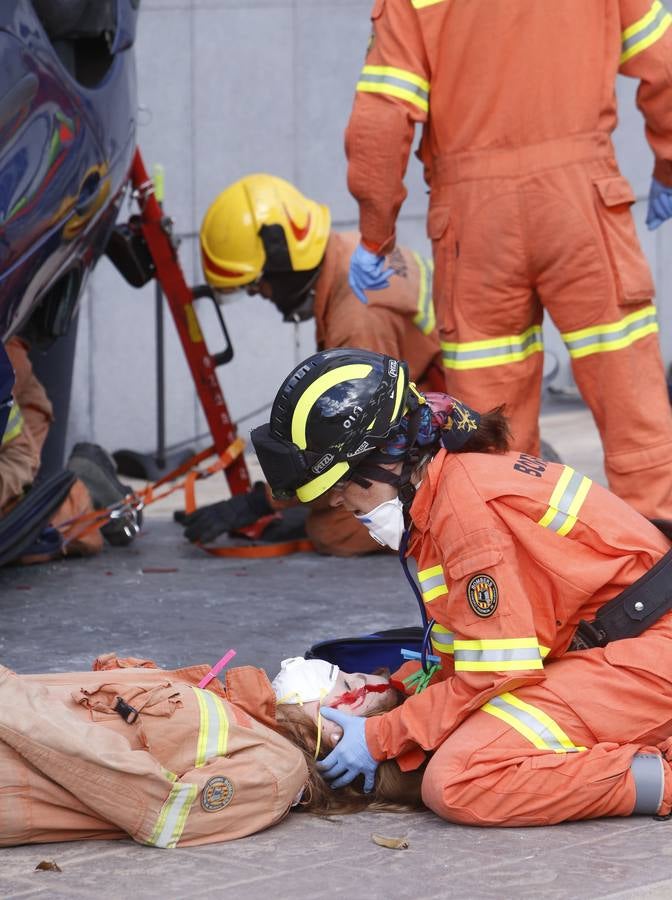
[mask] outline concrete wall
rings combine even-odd
[[[229,182],[253,171],[267,171],[289,179],[308,195],[330,205],[336,228],[356,226],[356,208],[346,189],[343,134],[369,34],[369,0],[142,0],[137,46],[140,113],[138,141],[148,167],[161,162],[166,172],[165,206],[182,238],[180,256],[189,280],[202,281],[197,252],[197,232],[203,213],[216,194]],[[82,302],[68,441],[94,440],[113,450],[124,446],[149,452],[156,448],[155,401],[154,286],[134,291],[104,259],[91,279]],[[273,306],[258,298],[242,298],[224,310],[236,353],[234,361],[219,371],[227,402],[243,433],[264,419],[264,414],[248,415],[271,401],[280,382],[294,363],[313,351],[311,322],[298,327],[283,324]],[[639,232],[656,278],[665,360],[672,358],[672,315],[668,300],[672,291],[672,261],[662,253],[665,240],[669,245],[671,224],[651,235],[644,226],[652,156],[643,138],[643,123],[634,103],[635,84],[622,79],[618,86],[622,119],[616,137],[619,159],[639,198],[634,210]],[[178,442],[205,431],[205,423],[169,315],[166,310],[167,443]],[[422,252],[430,252],[423,225],[426,201],[419,165],[411,160],[407,181],[409,192],[399,224],[400,240]],[[561,360],[560,384],[570,382],[566,353],[552,326],[547,328],[547,345]],[[220,346],[212,315],[203,316],[210,349]]]

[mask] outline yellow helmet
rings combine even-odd
[[[323,257],[330,231],[330,213],[328,207],[306,198],[289,182],[268,174],[253,174],[236,181],[220,194],[206,212],[200,231],[200,239],[203,270],[208,283],[215,288],[228,288],[246,285],[256,280],[264,271],[285,272],[302,272],[316,269]]]

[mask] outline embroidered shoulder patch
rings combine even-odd
[[[493,578],[485,574],[478,574],[469,581],[467,588],[467,597],[469,604],[472,609],[478,616],[483,618],[491,616],[496,610],[498,603],[498,588],[496,583]]]
[[[207,781],[202,790],[201,797],[201,806],[207,812],[216,812],[226,807],[232,801],[234,794],[234,788],[232,783],[229,778],[222,776],[214,776]]]

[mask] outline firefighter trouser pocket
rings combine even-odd
[[[655,291],[651,271],[639,243],[630,207],[635,201],[635,196],[629,182],[622,175],[611,175],[593,180],[597,195],[596,205],[599,224],[612,271],[615,279],[619,303],[623,305],[635,304],[652,298]]]
[[[454,331],[455,325],[453,306],[453,293],[457,254],[457,244],[449,205],[438,205],[429,209],[427,224],[427,233],[432,242],[434,264],[433,295],[439,331],[442,335]]]

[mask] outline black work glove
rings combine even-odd
[[[207,543],[213,540],[222,533],[242,528],[252,524],[262,517],[274,512],[266,497],[266,490],[264,482],[256,482],[251,492],[234,496],[230,499],[202,507],[190,515],[181,517],[185,536],[189,541]]]

